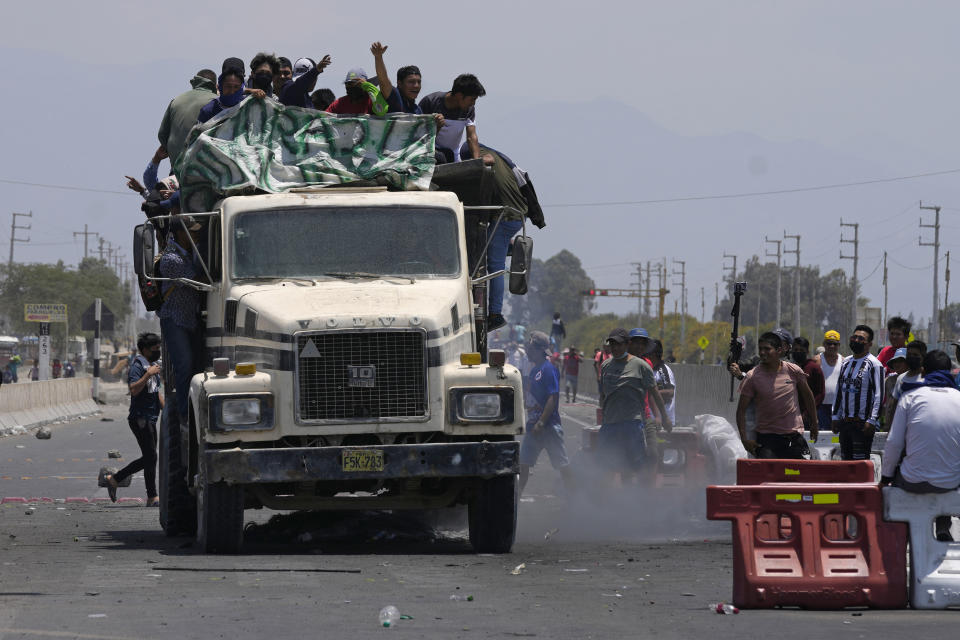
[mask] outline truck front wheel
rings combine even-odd
[[[226,554],[238,553],[242,545],[243,535],[244,492],[242,487],[221,482],[210,482],[207,474],[205,458],[201,455],[196,490],[197,524],[197,540],[200,547],[205,553]]]
[[[517,522],[518,492],[518,480],[516,474],[500,476],[489,479],[481,480],[475,494],[468,504],[469,537],[476,553],[509,553],[514,542]]]
[[[190,492],[187,482],[187,472],[182,462],[180,453],[181,445],[180,426],[176,408],[176,401],[171,393],[161,415],[158,460],[159,468],[158,475],[159,485],[158,489],[160,511],[159,515],[160,523],[167,536],[193,536],[196,532],[196,508],[194,498]]]

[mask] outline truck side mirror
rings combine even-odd
[[[533,240],[528,236],[516,236],[513,240],[511,248],[511,255],[509,285],[510,294],[523,295],[528,292],[529,277],[532,260]]]
[[[152,224],[144,223],[135,227],[134,232],[134,243],[133,247],[134,269],[136,274],[141,277],[153,277],[155,254],[155,231]]]

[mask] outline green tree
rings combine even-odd
[[[742,299],[741,324],[745,329],[755,331],[758,318],[761,326],[784,327],[796,335],[805,335],[814,343],[818,343],[826,329],[835,329],[844,337],[852,331],[851,314],[853,287],[841,268],[822,275],[818,266],[801,266],[799,271],[800,285],[800,327],[794,327],[794,267],[783,267],[781,275],[781,317],[776,319],[776,298],[777,264],[768,262],[761,262],[759,257],[754,256],[749,259],[741,272],[736,275],[736,281],[748,281],[748,290]],[[732,304],[733,281],[727,280],[726,285],[727,294],[713,311],[714,320],[728,320]],[[866,305],[869,299],[860,297],[858,301],[860,306]]]
[[[525,296],[506,295],[505,300],[509,307],[509,316],[513,322],[522,322],[527,326],[548,329],[554,312],[559,312],[567,325],[575,322],[593,309],[595,303],[581,292],[595,287],[594,282],[584,271],[580,261],[574,254],[567,250],[563,250],[544,261],[535,258],[531,266],[529,289]]]
[[[11,267],[2,267],[3,278],[0,282],[0,313],[8,319],[8,331],[20,335],[31,335],[37,332],[37,323],[24,321],[24,305],[28,303],[62,303],[67,305],[68,313],[67,334],[74,335],[81,333],[81,315],[98,296],[114,314],[118,324],[126,317],[130,306],[130,291],[124,288],[115,273],[103,260],[86,257],[75,270],[66,267],[62,261],[52,264],[15,264]],[[63,338],[63,325],[54,325],[51,332],[55,349]]]

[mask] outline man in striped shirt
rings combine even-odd
[[[874,432],[878,424],[878,416],[883,397],[883,366],[877,358],[869,353],[874,336],[873,330],[867,325],[857,325],[850,339],[849,345],[853,355],[844,361],[840,370],[836,397],[833,408],[832,423],[833,431],[839,434],[842,460],[869,460]]]

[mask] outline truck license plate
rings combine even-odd
[[[345,450],[342,455],[342,470],[345,472],[382,472],[384,469],[384,459],[382,450]]]

